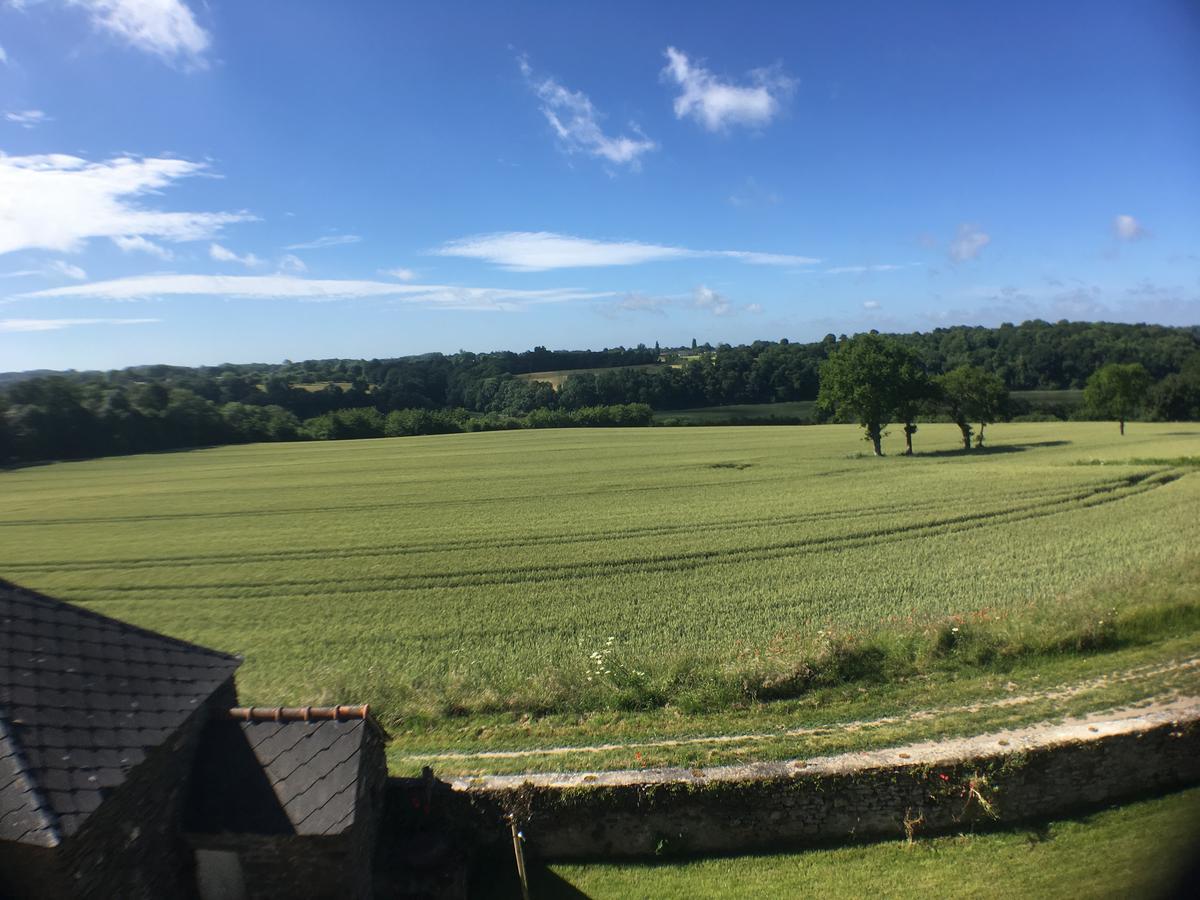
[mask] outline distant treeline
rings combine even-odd
[[[327,359],[277,364],[229,364],[209,367],[141,366],[115,371],[0,376],[0,461],[72,458],[239,442],[424,434],[504,428],[651,424],[650,410],[816,399],[821,365],[841,339],[832,334],[812,343],[758,341],[748,345],[703,345],[664,351],[657,346],[586,351],[551,351],[433,354],[382,360]],[[1082,388],[1089,376],[1104,364],[1140,362],[1156,382],[1143,415],[1163,419],[1200,418],[1200,327],[1030,321],[996,328],[956,327],[892,337],[915,350],[932,376],[967,365],[998,375],[1010,391]],[[550,384],[520,376],[573,369],[602,369],[569,376],[556,392]],[[634,368],[664,361],[660,368]]]

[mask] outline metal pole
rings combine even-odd
[[[514,854],[522,893],[523,900],[530,900],[530,896],[523,847],[524,836],[517,828],[516,822],[510,820],[510,824]]]

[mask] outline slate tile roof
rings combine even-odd
[[[344,721],[212,721],[201,743],[188,817],[187,829],[198,834],[242,833],[261,834],[330,835],[341,833],[354,823],[357,787],[369,730],[375,725],[367,718]]]
[[[153,748],[165,742],[234,673],[240,659],[141,629],[0,580],[0,839],[53,847],[75,832]]]

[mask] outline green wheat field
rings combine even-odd
[[[1195,570],[1200,550],[1200,426],[1133,424],[1123,439],[1113,423],[990,425],[986,451],[962,454],[953,425],[922,425],[908,459],[895,429],[877,460],[852,426],[525,431],[320,443],[242,446],[49,465],[0,472],[0,576],[145,627],[245,656],[238,683],[244,703],[369,702],[389,727],[511,716],[655,709],[700,713],[800,695],[822,684],[906,675],[964,660],[982,665],[1028,650],[1103,649],[1146,601],[1136,585]],[[1195,625],[1197,599],[1174,596],[1172,616],[1154,620],[1155,638],[1178,636],[1181,603]]]

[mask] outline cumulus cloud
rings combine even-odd
[[[563,268],[621,266],[676,259],[701,258],[727,258],[758,265],[807,265],[821,261],[814,258],[795,255],[733,250],[699,250],[682,247],[650,244],[633,241],[603,241],[545,232],[504,232],[469,237],[449,242],[432,252],[436,255],[477,259],[514,271],[540,271]]]
[[[540,109],[567,153],[579,152],[603,159],[611,163],[637,169],[642,155],[657,148],[656,143],[644,135],[635,123],[630,123],[629,130],[633,136],[624,135],[613,137],[605,134],[599,123],[601,116],[585,93],[570,90],[551,77],[536,78],[526,58],[522,57],[517,60],[522,73],[541,104]]]
[[[141,252],[166,260],[170,260],[174,257],[170,250],[139,235],[132,236],[116,236],[112,238],[113,243],[124,253]]]
[[[248,253],[244,255],[239,255],[233,251],[217,243],[212,243],[209,248],[209,254],[212,259],[219,262],[234,262],[249,267],[255,267],[262,264],[262,260],[252,253]]]
[[[206,165],[179,159],[120,157],[97,163],[65,154],[10,156],[0,153],[0,254],[25,249],[78,250],[88,238],[153,236],[176,242],[211,238],[225,224],[253,219],[247,213],[162,211],[139,204],[138,199],[166,188],[180,179],[205,173]]]
[[[278,269],[280,273],[297,275],[307,272],[308,268],[304,261],[293,254],[285,254],[279,261]]]
[[[8,319],[0,319],[0,333],[16,333],[54,331],[72,327],[98,325],[134,325],[158,323],[161,319],[151,318],[77,318],[43,319],[21,318],[12,318]]]
[[[26,129],[31,129],[52,119],[42,110],[31,109],[20,111],[8,111],[4,113],[4,119],[9,122],[20,126]]]
[[[717,316],[729,315],[734,309],[733,304],[723,295],[704,285],[698,285],[693,292],[692,304],[694,308],[708,311]]]
[[[107,32],[135,48],[157,56],[171,64],[185,64],[200,67],[204,65],[204,55],[210,44],[210,36],[196,21],[189,7],[180,0],[66,0],[71,5],[85,9],[94,27]]]
[[[18,295],[17,299],[29,300],[79,297],[118,301],[140,300],[172,296],[208,296],[241,299],[324,301],[393,298],[404,302],[438,308],[513,311],[536,305],[612,297],[611,292],[580,291],[569,287],[535,290],[444,285],[418,285],[362,280],[330,280],[306,279],[284,275],[248,276],[164,274],[137,276],[36,291]]]
[[[287,245],[284,249],[291,250],[311,250],[356,243],[361,241],[361,237],[353,234],[341,234],[321,237],[313,240]]]
[[[1147,236],[1148,232],[1136,218],[1130,215],[1122,214],[1115,216],[1113,223],[1113,231],[1117,238],[1124,241],[1134,241],[1139,240]]]
[[[979,254],[991,241],[991,237],[975,225],[964,223],[959,225],[954,239],[950,242],[948,250],[951,261],[962,262],[976,258]]]
[[[732,125],[759,127],[767,125],[781,110],[783,101],[794,91],[795,81],[784,74],[778,65],[750,71],[748,85],[738,85],[722,81],[698,62],[692,62],[685,53],[669,46],[665,52],[668,62],[663,71],[663,77],[681,89],[674,101],[674,112],[678,119],[691,117],[711,132],[723,131]]]

